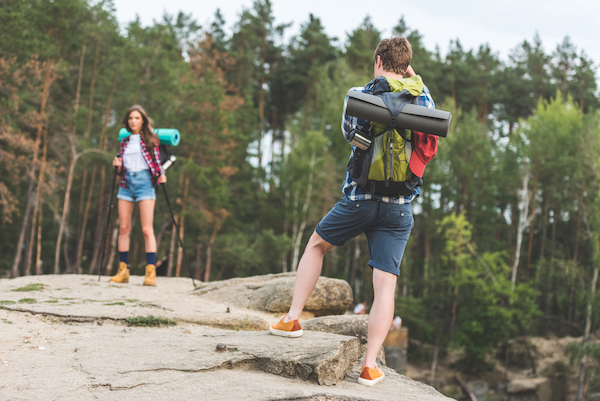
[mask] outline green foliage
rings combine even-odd
[[[585,370],[586,382],[589,383],[591,392],[600,390],[600,344],[587,342],[585,344],[578,341],[574,341],[567,344],[566,348],[566,352],[569,356],[570,367],[578,371],[580,362],[582,358],[586,359],[585,367],[586,371]]]
[[[15,301],[7,300],[0,300],[0,305],[5,305],[16,304],[16,302]]]
[[[168,326],[172,326],[177,325],[177,320],[161,317],[156,317],[152,315],[146,316],[138,316],[130,318],[125,319],[129,326],[149,327]]]
[[[25,286],[14,289],[11,291],[22,292],[41,291],[48,287],[47,286],[41,283],[32,283]]]
[[[33,298],[23,298],[19,300],[18,303],[32,304],[37,303],[37,300]]]

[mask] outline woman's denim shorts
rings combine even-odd
[[[127,188],[119,187],[117,198],[120,199],[131,202],[138,202],[144,200],[155,200],[156,198],[155,189],[152,183],[150,172],[150,170],[145,170],[135,172],[127,171],[125,176],[127,184]]]

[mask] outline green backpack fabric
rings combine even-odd
[[[383,76],[379,77],[367,84],[366,88],[368,93],[382,97],[390,112],[390,122],[388,126],[377,123],[371,123],[361,129],[372,140],[369,148],[365,150],[355,147],[355,151],[348,164],[348,171],[356,183],[372,194],[384,196],[409,196],[413,194],[416,186],[422,185],[422,178],[414,175],[409,168],[409,164],[412,153],[412,131],[403,129],[397,130],[395,126],[395,118],[406,104],[415,103],[415,99],[422,91],[424,86],[421,77],[417,76],[398,80]]]

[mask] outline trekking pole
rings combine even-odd
[[[107,219],[104,232],[102,239],[103,239],[102,245],[100,266],[99,267],[99,274],[98,281],[100,281],[102,273],[103,267],[104,254],[107,234],[110,223],[110,218],[113,206],[113,198],[115,187],[116,178],[118,173],[118,166],[114,166],[114,172],[112,181],[111,196],[110,194],[108,213]],[[116,157],[122,156],[118,153]]]
[[[165,184],[159,185],[163,188],[163,192],[170,212],[172,217],[173,223],[175,227],[180,246],[181,247],[186,264],[187,267],[193,282],[194,288],[196,287],[194,277],[195,271],[191,269],[185,251],[182,240],[179,233],[179,228],[176,221],[167,193]],[[170,260],[169,263],[173,263]]]

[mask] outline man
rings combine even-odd
[[[359,383],[370,386],[384,380],[384,372],[376,366],[376,357],[389,331],[394,315],[395,290],[401,259],[414,222],[411,201],[420,194],[418,186],[408,191],[408,195],[387,196],[381,195],[372,187],[364,188],[358,185],[347,171],[342,189],[343,197],[321,221],[309,240],[298,267],[292,303],[288,313],[270,328],[271,334],[289,337],[298,337],[303,334],[298,320],[305,304],[320,276],[324,254],[335,246],[342,246],[350,239],[364,232],[367,236],[371,260],[369,264],[373,269],[374,299],[369,318],[367,350],[363,362]],[[386,88],[385,92],[400,92],[404,89],[409,90],[418,105],[435,108],[427,87],[410,66],[412,50],[406,38],[394,37],[381,41],[374,53],[374,75],[376,79],[361,88],[351,89],[372,94],[374,86]],[[416,132],[412,132],[412,153],[410,159],[405,159],[404,173],[416,178],[420,185],[426,163],[432,159],[437,150],[438,137]],[[343,112],[342,131],[347,140],[350,132],[359,125],[365,125],[366,121],[346,115],[346,99]],[[357,150],[353,145],[351,159]],[[402,155],[405,143],[402,139]]]

